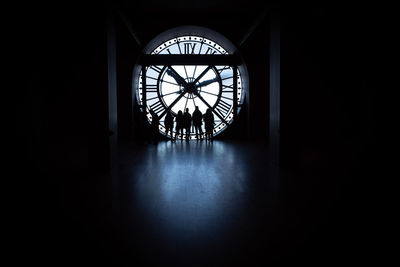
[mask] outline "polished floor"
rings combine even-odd
[[[124,222],[118,233],[131,241],[132,255],[139,256],[147,255],[140,260],[150,263],[169,262],[183,266],[223,264],[249,255],[238,255],[243,252],[243,247],[251,247],[259,225],[272,225],[279,198],[279,180],[278,173],[269,173],[266,167],[269,163],[266,151],[255,147],[251,148],[245,145],[219,141],[209,142],[178,142],[174,143],[168,142],[161,142],[153,146],[149,146],[135,152],[134,156],[128,153],[123,159],[119,172],[119,179],[114,186],[118,201],[120,220]],[[257,200],[258,194],[262,195],[262,200]]]
[[[136,147],[126,147],[120,150],[118,168],[110,174],[80,181],[79,174],[63,174],[64,182],[53,184],[52,192],[43,197],[44,208],[38,208],[35,214],[41,225],[36,227],[31,242],[42,241],[35,256],[50,263],[122,265],[127,266],[199,266],[262,265],[275,263],[316,262],[323,260],[330,262],[339,261],[355,253],[352,247],[358,237],[351,219],[355,217],[352,203],[342,201],[337,198],[339,187],[337,182],[347,175],[342,168],[305,168],[295,171],[285,170],[271,163],[267,149],[264,145],[216,140],[212,142],[163,142]],[[341,191],[343,197],[347,191]]]

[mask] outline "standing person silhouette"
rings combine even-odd
[[[203,116],[201,112],[198,107],[197,105],[195,109],[195,110],[192,115],[193,124],[195,128],[196,136],[197,141],[200,138],[202,140],[202,134],[203,134],[201,126],[202,124],[202,118]],[[200,132],[200,137],[198,135]]]
[[[153,142],[158,143],[158,139],[159,125],[159,116],[152,110],[150,110],[150,113],[152,117],[151,126],[151,137]]]
[[[170,110],[168,110],[166,115],[165,120],[166,134],[168,138],[168,134],[170,131],[171,140],[174,141],[173,130],[173,122],[174,118]]]
[[[176,117],[176,132],[175,139],[179,138],[178,137],[179,131],[181,134],[182,140],[183,138],[183,133],[184,123],[184,119],[183,114],[181,110],[180,109]]]
[[[184,123],[186,138],[186,140],[189,140],[190,134],[190,130],[191,126],[192,118],[189,112],[189,108],[186,108],[186,110],[184,114]]]
[[[213,140],[213,136],[214,118],[212,112],[210,108],[209,107],[203,117],[203,119],[205,124],[206,136],[206,140],[214,141]]]

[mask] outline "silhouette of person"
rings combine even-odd
[[[176,132],[175,139],[177,139],[180,131],[181,135],[181,136],[183,140],[183,134],[184,122],[184,118],[183,114],[181,110],[180,109],[176,117]]]
[[[174,140],[173,133],[173,123],[174,118],[170,110],[168,110],[165,119],[166,134],[168,137],[168,133],[170,132],[171,140]]]
[[[158,141],[159,123],[159,116],[152,110],[150,110],[150,113],[152,117],[151,126],[151,134],[152,142],[153,140],[156,144]]]
[[[190,130],[192,122],[192,118],[189,112],[189,108],[186,108],[186,110],[184,114],[184,125],[186,136],[186,140],[189,140],[190,134]]]
[[[208,140],[212,141],[213,139],[213,133],[214,121],[214,117],[210,108],[209,107],[203,117],[203,119],[205,124],[206,136],[206,140]]]
[[[197,139],[199,139],[198,133],[199,134],[200,132],[200,139],[202,139],[202,134],[203,134],[201,126],[202,124],[202,116],[203,116],[201,112],[198,107],[197,105],[195,109],[195,110],[192,115],[193,124],[195,128],[196,136]]]

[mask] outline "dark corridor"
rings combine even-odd
[[[378,26],[368,15],[371,7],[331,6],[281,5],[256,1],[207,1],[187,3],[183,1],[122,1],[113,1],[124,13],[132,29],[144,45],[164,30],[183,25],[197,25],[218,31],[236,44],[247,65],[250,83],[246,111],[240,113],[237,123],[211,143],[198,141],[172,143],[163,139],[156,145],[143,141],[147,131],[137,116],[138,108],[132,100],[132,72],[142,47],[136,43],[123,19],[116,17],[116,72],[117,132],[111,131],[109,122],[109,63],[107,59],[107,19],[112,11],[105,2],[89,5],[63,1],[57,4],[31,3],[17,8],[22,19],[15,27],[27,35],[16,37],[18,62],[27,62],[18,73],[28,81],[16,91],[16,164],[14,170],[18,181],[23,180],[13,213],[17,213],[13,241],[18,261],[38,262],[44,265],[98,264],[136,266],[240,266],[293,263],[324,264],[357,264],[370,259],[364,255],[374,247],[371,235],[365,234],[370,227],[373,202],[368,195],[369,176],[373,176],[376,114],[372,111],[375,92],[374,69],[370,67],[377,59],[373,49],[378,41],[370,38],[378,33]],[[271,55],[270,14],[279,14],[280,28],[280,99],[279,158],[271,150]],[[115,137],[117,152],[109,148]],[[238,45],[247,32],[249,36],[242,45]]]

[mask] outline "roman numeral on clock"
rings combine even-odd
[[[222,91],[225,93],[229,92],[233,92],[233,84],[231,85],[224,85],[223,83],[222,87]]]
[[[196,43],[184,43],[184,53],[187,54],[193,54],[194,52],[194,48],[195,50]]]
[[[162,103],[161,102],[157,102],[155,103],[151,105],[150,104],[150,109],[151,109],[157,113],[160,113],[163,109],[164,111],[164,107]]]
[[[151,92],[156,93],[158,89],[157,84],[153,84],[155,85],[146,85],[146,92],[153,93]]]
[[[216,52],[217,51],[211,48],[209,46],[208,49],[207,49],[205,54],[215,54]]]
[[[157,66],[152,65],[154,66],[150,66],[150,68],[158,73],[159,73],[163,70],[159,67]]]
[[[231,107],[231,105],[230,104],[226,102],[221,99],[220,98],[218,105],[217,104],[216,109],[221,115],[226,116],[228,113]]]

